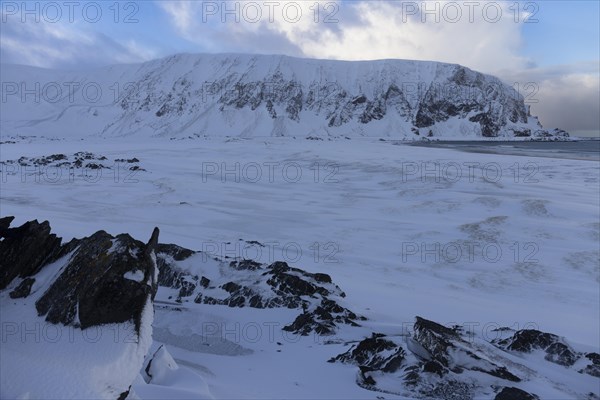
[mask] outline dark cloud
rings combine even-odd
[[[532,115],[537,115],[544,126],[550,128],[558,127],[571,132],[584,131],[591,131],[600,132],[600,65],[598,61],[530,69],[517,73],[503,71],[501,75],[507,83],[513,85],[518,84],[524,97],[530,102]]]

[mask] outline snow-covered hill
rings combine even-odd
[[[530,137],[567,136],[566,131],[544,130],[536,117],[531,116],[522,96],[511,87],[492,76],[482,74],[456,64],[401,60],[360,61],[354,62],[304,59],[280,56],[227,54],[213,55],[181,54],[141,64],[112,66],[88,71],[59,71],[12,65],[1,65],[2,95],[1,133],[13,135],[44,135],[57,137],[99,135],[107,137],[135,135],[175,137],[202,136],[362,136],[403,138],[438,137]]]

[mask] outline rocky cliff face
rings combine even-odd
[[[527,137],[568,136],[567,132],[544,130],[536,117],[531,116],[522,96],[499,79],[453,64],[400,60],[351,62],[301,59],[282,56],[227,55],[193,55],[183,54],[138,65],[108,67],[91,72],[72,73],[3,66],[2,81],[10,86],[2,119],[5,133],[19,133],[121,136],[135,134],[175,137],[200,136],[365,136],[405,138],[436,137]],[[62,97],[52,99],[42,88],[60,85]],[[39,87],[41,96],[21,95],[20,90]]]

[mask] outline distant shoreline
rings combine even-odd
[[[513,141],[515,140],[501,141],[426,141],[404,142],[404,144],[421,147],[430,147],[452,149],[465,152],[488,154],[521,156],[566,159],[596,161],[600,161],[600,139],[583,139],[579,138],[574,140],[560,141]]]

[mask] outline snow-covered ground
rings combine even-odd
[[[102,228],[112,234],[127,232],[136,238],[145,239],[156,225],[161,229],[160,241],[224,256],[251,258],[264,263],[282,260],[312,272],[327,272],[347,295],[340,304],[370,319],[360,328],[342,328],[336,337],[284,335],[280,326],[294,318],[287,309],[235,309],[224,306],[173,303],[166,288],[159,289],[155,311],[153,352],[164,343],[180,369],[159,373],[170,389],[154,389],[139,378],[133,388],[140,398],[189,397],[189,393],[225,398],[375,398],[378,394],[355,386],[355,367],[325,362],[348,348],[341,341],[358,340],[374,331],[390,334],[401,334],[417,315],[443,323],[468,325],[480,336],[493,339],[492,329],[507,326],[515,329],[534,328],[560,335],[590,351],[599,351],[600,323],[600,170],[598,161],[470,153],[447,149],[398,145],[373,139],[324,141],[271,138],[246,140],[217,138],[204,140],[110,139],[20,142],[2,145],[0,161],[89,151],[113,168],[87,170],[83,177],[79,168],[2,165],[0,215],[16,215],[15,226],[32,219],[50,220],[54,232],[65,240],[89,235]],[[140,169],[131,171],[126,163],[113,160],[138,158]],[[536,388],[532,391],[551,399],[552,389]],[[208,386],[194,385],[192,376],[201,376]],[[247,241],[257,241],[266,246],[246,246]],[[166,366],[170,361],[168,354],[160,354]],[[208,332],[216,338],[207,342]]]

